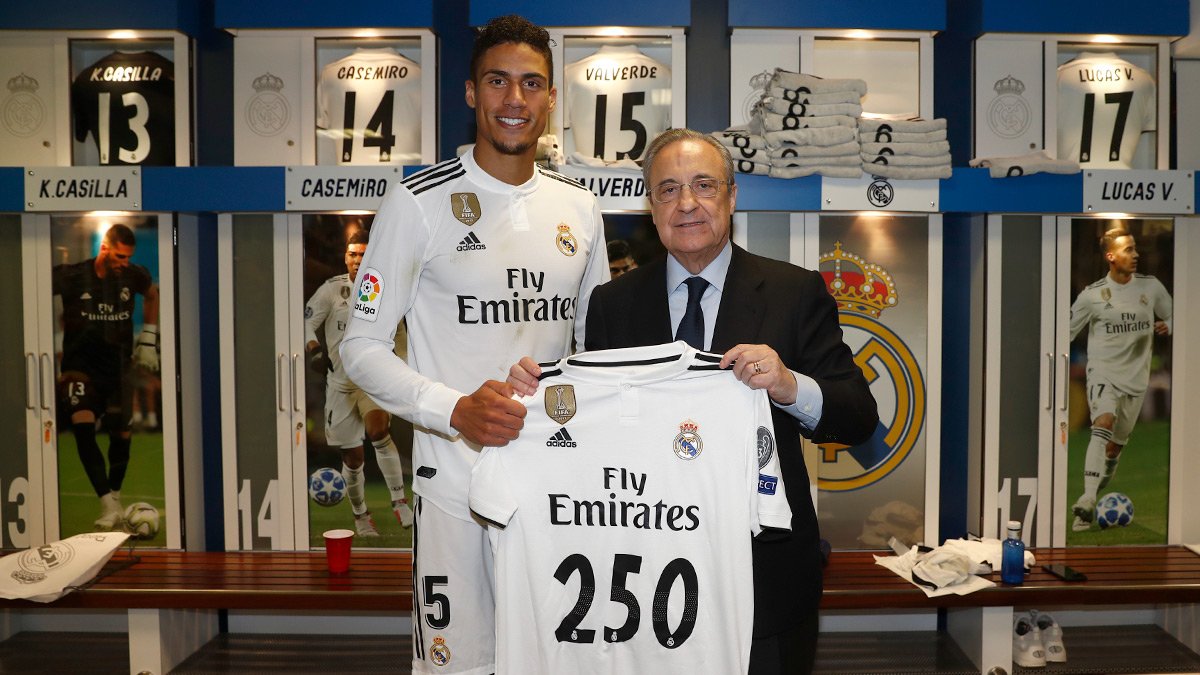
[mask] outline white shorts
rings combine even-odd
[[[1092,421],[1105,413],[1114,415],[1112,442],[1122,446],[1126,445],[1133,428],[1140,414],[1144,399],[1144,393],[1134,396],[1123,394],[1106,381],[1097,378],[1088,380],[1087,389],[1090,413]]]
[[[325,402],[325,432],[326,442],[329,446],[341,448],[351,448],[363,445],[365,432],[363,420],[369,412],[380,409],[378,405],[360,389],[354,389],[350,391],[341,391],[327,387]]]
[[[495,672],[495,605],[493,583],[493,559],[486,527],[480,523],[451,516],[427,500],[417,496],[415,500],[415,521],[413,527],[413,674],[453,673],[463,675],[483,675]]]

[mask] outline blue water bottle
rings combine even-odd
[[[1021,522],[1016,520],[1009,520],[1007,526],[1007,537],[1002,544],[1002,554],[1001,579],[1004,584],[1019,585],[1023,582],[1024,574],[1024,556],[1025,546],[1020,536]]]

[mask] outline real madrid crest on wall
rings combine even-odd
[[[267,72],[253,80],[251,84],[256,93],[247,103],[245,113],[247,125],[251,131],[260,136],[269,137],[277,134],[285,128],[290,118],[290,111],[285,97],[280,94],[285,82],[279,77]]]
[[[1022,135],[1028,128],[1031,118],[1030,107],[1022,96],[1026,87],[1023,82],[1010,75],[996,82],[993,88],[997,95],[988,108],[988,125],[994,133],[1003,138],[1015,138]]]
[[[6,86],[10,93],[0,108],[0,121],[13,136],[26,137],[35,133],[41,126],[45,117],[45,108],[36,93],[40,86],[37,80],[23,73],[21,73],[8,81]]]
[[[823,491],[851,491],[876,483],[896,469],[909,455],[918,442],[926,416],[926,394],[920,364],[904,340],[879,318],[882,313],[898,304],[899,296],[893,276],[881,266],[843,249],[840,241],[835,243],[834,251],[821,254],[819,270],[838,306],[840,323],[848,344],[855,345],[855,361],[865,372],[879,406],[880,426],[868,442],[852,447],[835,444],[821,444],[818,471],[818,486]]]

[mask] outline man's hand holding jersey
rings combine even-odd
[[[451,415],[450,424],[468,441],[483,446],[500,447],[517,438],[527,409],[512,398],[514,388],[509,384],[489,379],[475,392],[459,399]]]

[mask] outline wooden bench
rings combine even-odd
[[[384,611],[404,615],[413,607],[412,561],[409,553],[354,550],[349,573],[335,576],[327,572],[324,551],[270,552],[197,552],[120,549],[102,569],[93,582],[50,604],[16,600],[0,600],[0,609],[14,612],[36,608],[75,609],[123,609],[128,614],[131,673],[167,673],[219,633],[218,610],[276,610],[288,612],[327,611],[334,606],[340,611]]]
[[[1183,546],[1130,546],[1033,549],[1037,564],[1021,586],[1001,585],[998,571],[990,577],[998,586],[962,596],[950,594],[929,599],[921,590],[875,562],[873,556],[884,552],[834,552],[826,569],[822,608],[830,610],[877,610],[947,608],[947,631],[982,673],[998,667],[1012,673],[1011,630],[1014,607],[1074,607],[1128,605],[1159,605],[1165,607],[1164,629],[1195,652],[1200,649],[1200,556]],[[1041,569],[1041,564],[1066,563],[1089,577],[1083,582],[1064,582]]]
[[[122,609],[128,611],[131,672],[165,673],[218,634],[217,609],[327,612],[331,606],[348,611],[408,613],[413,606],[411,554],[354,550],[351,571],[344,576],[327,573],[323,551],[218,553],[122,549],[116,553],[94,582],[50,604],[0,600],[0,609],[19,611],[24,608]],[[822,608],[830,610],[948,609],[947,630],[982,673],[996,666],[1012,673],[1010,633],[1014,606],[1165,605],[1182,608],[1200,604],[1200,556],[1181,546],[1035,549],[1038,564],[1022,586],[998,586],[964,596],[951,595],[929,598],[919,589],[874,562],[875,552],[834,552],[827,567]],[[1200,650],[1195,606],[1178,612],[1176,637],[1194,650]],[[1066,583],[1042,571],[1040,564],[1065,563],[1088,575],[1087,582]]]

